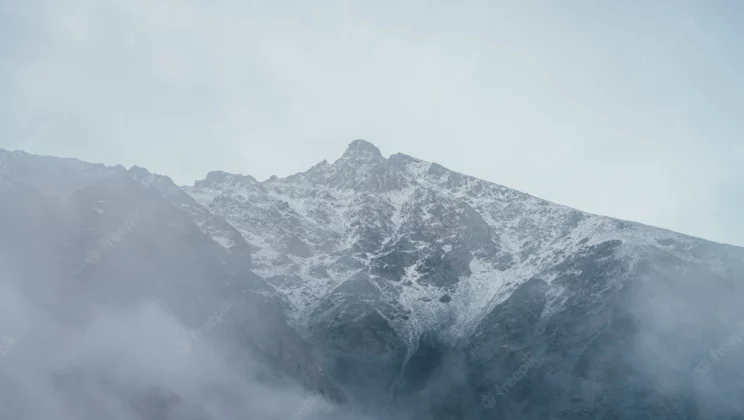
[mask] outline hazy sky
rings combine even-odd
[[[385,155],[401,152],[583,210],[651,224],[723,242],[744,245],[744,33],[744,1],[425,1],[421,0],[329,1],[121,0],[0,0],[0,147],[127,166],[137,164],[187,185],[214,169],[250,174],[260,179],[297,173],[324,159],[335,160],[353,139],[364,138],[378,145]]]

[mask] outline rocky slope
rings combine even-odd
[[[548,418],[560,407],[568,418],[600,418],[587,407],[583,395],[588,386],[603,397],[611,391],[618,403],[638,408],[634,411],[679,416],[682,411],[666,407],[669,390],[658,391],[657,378],[647,378],[633,390],[601,369],[623,369],[634,382],[644,371],[637,359],[641,341],[663,333],[665,341],[654,344],[686,349],[679,358],[675,377],[688,375],[713,342],[725,340],[744,316],[739,308],[744,270],[744,251],[647,226],[584,213],[401,154],[385,158],[373,144],[357,139],[335,163],[324,162],[290,177],[259,182],[249,176],[213,173],[185,190],[198,202],[233,225],[254,249],[252,268],[289,299],[292,323],[324,352],[330,372],[352,395],[371,406],[389,405],[412,397],[399,394],[411,391],[408,365],[420,356],[422,336],[445,354],[456,353],[465,367],[461,392],[447,391],[461,401],[473,400],[450,411],[458,418],[466,411],[475,417]],[[520,366],[521,352],[538,359],[530,369],[531,381],[518,381],[524,392],[502,398],[491,390]],[[689,330],[706,333],[707,338],[676,337],[690,319],[682,315],[678,325],[667,321],[685,302],[691,305],[684,314],[698,313]],[[714,409],[694,407],[702,413],[741,409],[731,401]],[[685,382],[685,395],[697,395],[690,383]],[[556,399],[542,408],[534,400],[549,400],[548,395]],[[649,360],[662,356],[645,347]],[[446,404],[447,397],[426,400]],[[641,317],[638,311],[651,311],[651,317]],[[446,409],[431,407],[437,413],[449,413]],[[604,416],[619,415],[608,409]]]
[[[236,235],[231,253],[205,233],[231,235],[235,229],[203,209],[165,177],[153,176],[140,169],[109,168],[69,159],[45,158],[0,150],[7,164],[0,185],[0,289],[15,291],[28,306],[29,319],[7,319],[3,321],[26,323],[45,318],[44,330],[56,332],[47,336],[33,330],[21,329],[19,343],[25,343],[35,365],[50,365],[41,380],[50,384],[45,397],[28,390],[32,369],[19,370],[18,376],[6,376],[7,363],[0,366],[0,418],[39,418],[33,400],[60,398],[69,409],[80,410],[76,418],[111,417],[111,413],[93,405],[94,398],[113,402],[143,419],[213,419],[177,392],[162,385],[158,367],[152,367],[146,378],[137,378],[130,372],[113,374],[121,354],[142,352],[142,348],[154,347],[155,353],[136,361],[135,369],[149,363],[148,356],[176,360],[204,354],[206,348],[212,348],[220,361],[240,378],[250,378],[270,387],[303,387],[331,401],[342,402],[346,397],[324,373],[310,345],[287,324],[282,301],[274,289],[250,270],[250,260]],[[157,328],[159,317],[177,320],[179,326],[162,330],[184,328],[190,331],[160,345],[153,343],[126,343],[110,355],[93,354],[101,344],[92,347],[81,338],[91,334],[105,319],[121,317],[134,323],[142,311],[149,314],[142,328]],[[213,386],[214,400],[226,403],[232,388],[220,383]],[[61,354],[89,354],[88,358],[63,363]],[[241,397],[241,404],[259,401],[260,397]],[[30,346],[31,341],[44,341],[44,347]],[[115,338],[118,332],[97,332]],[[102,393],[92,399],[90,391]],[[137,336],[145,332],[135,330],[131,335]],[[212,385],[198,382],[196,388]]]
[[[356,139],[337,162],[323,162],[302,173],[260,182],[250,176],[213,172],[190,187],[177,187],[167,178],[136,167],[128,170],[7,152],[4,188],[10,186],[18,202],[56,200],[111,176],[126,180],[171,212],[158,217],[159,229],[194,226],[189,238],[198,238],[199,247],[177,257],[220,268],[205,277],[223,279],[237,296],[249,289],[257,299],[238,303],[239,307],[259,307],[259,299],[269,299],[276,325],[260,335],[289,337],[262,349],[261,339],[240,345],[259,348],[277,370],[289,370],[307,386],[384,418],[459,419],[742,419],[744,346],[738,336],[744,316],[744,249],[714,243],[639,224],[588,214],[401,154],[385,158],[373,144]],[[48,224],[41,231],[60,229],[57,223],[17,208],[2,216],[7,220],[36,218]],[[164,254],[135,257],[165,259],[182,239],[173,238],[163,245]],[[91,221],[102,208],[90,197],[81,208],[91,213],[83,218]],[[262,310],[239,317],[260,331],[264,322],[252,321]],[[180,295],[184,299],[204,291],[186,287]],[[6,245],[9,253],[24,249],[22,241]],[[112,200],[126,194],[106,185]],[[194,267],[185,266],[176,277],[193,275]],[[41,202],[32,202],[36,213],[45,208]],[[12,226],[19,235],[32,227]],[[273,353],[284,355],[282,360],[270,360]],[[229,276],[252,279],[234,282]],[[138,242],[132,253],[146,245]],[[60,253],[51,247],[49,256]],[[306,348],[285,352],[284,348]]]

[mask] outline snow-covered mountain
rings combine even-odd
[[[239,234],[230,253],[204,233],[230,235],[235,229],[199,206],[166,177],[149,174],[140,168],[106,167],[69,159],[58,159],[0,150],[0,160],[6,163],[0,181],[0,335],[12,334],[18,342],[16,354],[6,357],[7,348],[4,344],[0,361],[0,418],[36,420],[42,418],[117,418],[137,420],[197,420],[255,418],[265,410],[288,418],[297,408],[268,406],[265,394],[301,400],[292,389],[301,387],[331,401],[343,401],[344,395],[322,371],[310,345],[287,324],[282,301],[271,286],[251,271],[249,255],[242,251]],[[209,415],[203,409],[212,404]]]
[[[250,176],[214,171],[190,187],[177,187],[169,178],[135,167],[129,170],[63,161],[35,165],[68,168],[62,177],[58,168],[41,177],[38,167],[23,164],[31,155],[7,153],[6,182],[29,184],[35,189],[74,191],[95,180],[117,175],[134,180],[143,189],[165,201],[242,266],[233,266],[237,272],[254,272],[264,280],[261,293],[274,298],[291,325],[320,355],[324,370],[350,400],[375,415],[407,418],[572,419],[696,419],[743,418],[744,345],[727,350],[722,358],[710,354],[735,336],[744,317],[744,250],[630,222],[588,214],[402,154],[386,157],[371,143],[356,139],[336,162],[320,162],[305,172],[260,182]]]
[[[313,320],[313,312],[346,281],[362,274],[381,301],[387,302],[383,312],[400,333],[413,338],[429,328],[445,329],[455,337],[461,336],[527,280],[538,275],[549,284],[558,274],[556,268],[583,250],[614,240],[621,241],[620,251],[632,266],[640,255],[663,252],[685,261],[710,264],[713,270],[724,271],[731,256],[699,252],[706,242],[660,229],[580,212],[486,181],[470,177],[403,154],[395,154],[386,159],[372,143],[357,139],[334,164],[323,162],[306,171],[283,179],[273,178],[261,183],[249,176],[212,172],[203,180],[183,189],[195,200],[236,228],[253,249],[253,269],[291,300],[293,320],[301,325]],[[218,232],[212,237],[229,249],[236,244]],[[741,251],[733,247],[721,247],[735,253]]]
[[[414,358],[424,335],[452,347],[482,346],[485,332],[495,328],[493,318],[524,289],[539,284],[541,304],[531,310],[538,323],[548,325],[575,311],[576,305],[612,305],[615,299],[655,296],[660,287],[670,287],[669,300],[679,292],[674,284],[662,286],[663,279],[680,282],[689,278],[692,287],[722,303],[724,283],[734,281],[739,294],[744,276],[744,250],[736,247],[720,245],[649,226],[588,214],[399,153],[385,158],[375,146],[361,139],[351,143],[341,158],[331,164],[324,161],[305,172],[260,182],[249,176],[214,172],[185,190],[201,205],[236,228],[253,249],[252,268],[288,299],[292,323],[327,354],[337,354],[330,364],[338,367],[336,377],[346,377],[350,369],[358,373],[344,382],[360,384],[356,394],[370,401],[387,401],[385,395],[370,397],[369,384],[375,381],[380,389],[387,390],[398,386],[407,363]],[[725,318],[731,329],[744,314],[736,309],[736,299],[699,316]],[[585,320],[578,318],[563,327],[578,331]],[[592,328],[584,339],[593,341],[599,333]],[[349,352],[366,356],[361,360],[347,360]],[[494,353],[506,343],[490,341]],[[230,247],[230,242],[218,237],[214,239]],[[360,336],[374,331],[367,341]]]

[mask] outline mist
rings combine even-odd
[[[744,250],[643,225],[590,215],[432,165],[421,172],[422,162],[401,154],[386,160],[373,144],[355,139],[339,162],[319,164],[295,177],[261,183],[250,177],[213,172],[193,187],[179,187],[169,178],[138,167],[124,168],[0,150],[6,164],[0,184],[0,410],[3,418],[40,420],[48,418],[162,420],[272,419],[281,420],[345,419],[404,420],[461,418],[606,420],[618,418],[699,419],[742,418],[744,322]],[[409,203],[399,191],[417,182],[428,183],[430,190],[409,189]],[[337,211],[349,219],[342,235],[333,221]],[[519,254],[502,246],[529,238]],[[383,242],[383,233],[400,229],[398,242]],[[486,207],[468,207],[468,197],[479,197]],[[488,218],[515,224],[509,229],[486,222]],[[369,259],[383,247],[382,262]],[[508,239],[494,242],[496,229]]]
[[[627,362],[634,366],[665,401],[668,408],[678,416],[691,416],[695,418],[737,418],[744,415],[744,373],[741,368],[744,363],[744,308],[741,304],[744,293],[744,288],[740,280],[744,274],[741,249],[729,247],[725,268],[711,272],[705,268],[705,260],[714,259],[714,244],[704,244],[695,251],[700,259],[686,264],[679,261],[652,264],[629,286],[621,307],[634,328],[634,339],[628,347]],[[650,252],[648,262],[665,256]],[[677,247],[684,245],[676,242]]]
[[[39,420],[51,418],[87,420],[102,419],[275,419],[355,418],[338,404],[344,396],[318,369],[311,349],[286,323],[281,304],[264,281],[245,268],[246,256],[238,251],[229,254],[165,199],[139,186],[119,170],[94,166],[95,178],[64,178],[54,171],[34,175],[34,188],[18,187],[0,181],[0,339],[0,418]]]
[[[7,273],[0,284],[0,330],[4,336],[11,337],[17,342],[5,352],[0,370],[0,415],[4,418],[39,420],[48,418],[94,420],[102,418],[121,419],[245,419],[277,419],[308,418],[324,418],[335,411],[332,404],[315,395],[302,391],[299,386],[268,386],[257,379],[258,370],[251,359],[244,361],[247,374],[240,374],[222,358],[216,342],[207,337],[191,346],[187,353],[178,345],[193,331],[153,301],[117,310],[104,306],[97,307],[90,324],[71,326],[49,317],[48,311],[38,307],[20,290]],[[65,311],[65,304],[61,303],[57,309]]]

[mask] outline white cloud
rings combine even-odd
[[[744,226],[731,208],[741,208],[742,171],[732,170],[744,164],[737,111],[743,108],[742,82],[734,70],[744,57],[732,35],[738,33],[733,16],[704,3],[678,2],[640,9],[624,3],[567,2],[555,3],[511,2],[367,2],[348,0],[321,2],[147,0],[16,0],[0,6],[0,86],[7,94],[0,98],[0,146],[111,163],[138,164],[187,184],[213,169],[252,174],[260,179],[299,172],[324,159],[334,160],[353,138],[367,138],[387,153],[401,152],[436,161],[448,167],[588,211],[644,222],[720,241],[744,244]],[[28,142],[28,126],[42,120],[53,127],[40,141]]]

